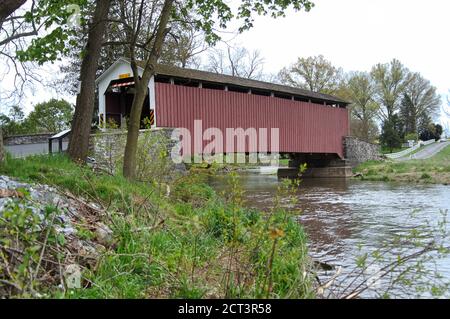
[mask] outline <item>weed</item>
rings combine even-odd
[[[56,287],[58,283],[49,286],[50,296],[72,298],[216,298],[220,297],[245,298],[306,298],[314,295],[309,275],[305,275],[308,264],[305,233],[299,224],[280,208],[268,215],[258,211],[244,208],[243,195],[237,175],[231,177],[229,193],[224,198],[215,193],[206,183],[206,176],[191,174],[173,179],[170,192],[159,181],[131,182],[118,175],[116,176],[74,164],[62,155],[16,159],[8,158],[0,168],[0,172],[27,181],[34,181],[51,185],[69,191],[76,196],[82,196],[100,204],[108,214],[107,221],[113,232],[115,243],[112,250],[103,252],[95,267],[83,269],[83,288],[63,293]],[[76,227],[81,238],[88,239],[94,236],[88,227]],[[30,257],[35,265],[39,249]],[[23,274],[22,282],[26,282],[27,274]],[[39,289],[39,285],[33,285],[34,289]]]

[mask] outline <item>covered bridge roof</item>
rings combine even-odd
[[[307,100],[311,100],[315,103],[320,103],[335,104],[341,107],[345,107],[351,103],[335,96],[314,92],[299,88],[250,79],[221,74],[199,70],[170,66],[161,64],[157,64],[156,69],[156,75],[177,79],[187,80],[218,85],[231,86],[249,90],[260,91],[282,95],[290,96]],[[125,58],[121,58],[96,79],[97,84],[119,63],[125,63],[129,64],[129,60]],[[143,69],[145,66],[143,62],[138,62],[139,67]]]
[[[290,95],[297,96],[309,99],[318,100],[331,104],[337,104],[341,106],[347,106],[349,102],[331,95],[318,93],[294,87],[265,82],[227,75],[197,70],[158,64],[156,68],[156,74],[175,78],[188,79],[204,82],[214,83],[226,85],[231,85],[251,89],[261,90]],[[143,67],[142,63],[140,66]]]

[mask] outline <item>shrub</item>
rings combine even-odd
[[[414,141],[418,141],[418,134],[416,133],[410,133],[404,136],[406,137],[404,139],[406,142],[411,140]]]

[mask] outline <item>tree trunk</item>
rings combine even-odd
[[[411,132],[409,133],[413,133],[415,134],[419,133],[417,131],[417,127],[418,125],[417,124],[418,120],[416,114],[414,114],[416,113],[412,114],[411,123]]]
[[[369,124],[367,119],[364,119],[362,122],[362,132],[363,140],[365,141],[369,141]]]
[[[94,111],[95,99],[95,82],[99,59],[103,40],[107,24],[107,18],[110,6],[111,0],[98,0],[89,32],[85,55],[83,59],[80,73],[81,85],[81,89],[76,101],[76,105],[68,151],[70,157],[73,161],[80,162],[85,162],[88,155],[90,130]]]
[[[24,4],[25,4],[26,0],[18,0],[20,1],[14,0],[0,0],[0,26],[4,21],[7,17],[8,17],[18,9]]]
[[[153,47],[147,61],[141,80],[139,80],[139,75],[135,73],[137,68],[133,68],[136,90],[132,105],[128,129],[127,139],[127,143],[125,148],[123,170],[123,175],[128,179],[134,179],[136,172],[136,157],[142,108],[148,89],[148,84],[155,71],[155,65],[159,58],[164,41],[167,32],[166,28],[169,20],[174,0],[165,0],[161,13]],[[137,62],[132,59],[131,63],[135,66]]]
[[[125,148],[123,171],[123,175],[128,178],[132,179],[135,175],[136,165],[136,156],[139,133],[140,127],[140,123],[143,106],[148,90],[147,82],[142,79],[139,84],[139,89],[137,89],[133,100],[129,121],[126,147]]]
[[[3,132],[1,126],[0,129],[0,164],[2,164],[4,160],[5,153],[4,151],[3,136]]]

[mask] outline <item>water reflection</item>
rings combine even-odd
[[[413,228],[424,225],[428,222],[437,222],[442,216],[441,211],[450,210],[450,187],[441,185],[404,185],[374,182],[366,182],[338,179],[305,179],[297,192],[299,200],[297,209],[302,211],[299,220],[304,226],[308,234],[311,254],[316,259],[337,266],[342,266],[346,269],[354,268],[356,256],[359,252],[357,247],[361,247],[366,251],[372,251],[381,248],[383,244],[400,234],[404,234]],[[278,177],[252,174],[244,174],[239,177],[246,192],[246,202],[249,207],[265,210],[270,209],[279,184]],[[450,280],[450,260],[446,259],[439,262],[439,271]],[[217,189],[222,191],[225,187],[225,177],[214,177],[210,183]],[[415,211],[414,218],[410,215]]]

